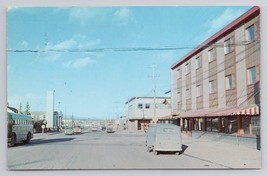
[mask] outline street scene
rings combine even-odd
[[[137,133],[128,133],[124,131],[118,131],[114,133],[107,133],[106,131],[86,132],[78,135],[66,135],[63,133],[56,133],[36,134],[30,144],[18,144],[11,148],[8,148],[8,168],[12,170],[21,170],[64,169],[194,169],[234,169],[261,168],[261,152],[256,150],[240,146],[200,139],[193,139],[184,135],[182,140],[183,142],[183,153],[179,155],[172,153],[162,153],[155,155],[151,152],[147,152],[145,144],[146,134],[141,132]]]
[[[135,6],[79,7],[9,7],[6,12],[7,20],[7,122],[7,168],[12,171],[21,170],[60,170],[161,169],[221,169],[225,170],[238,169],[262,169],[261,92],[261,8],[257,6]]]

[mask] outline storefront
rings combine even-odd
[[[256,135],[260,134],[260,110],[258,106],[248,106],[244,107],[235,108],[221,109],[214,109],[204,110],[192,112],[186,112],[182,113],[177,117],[178,125],[182,126],[183,131],[204,131],[222,133],[226,133],[231,134],[235,133],[241,135]]]

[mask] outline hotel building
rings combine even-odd
[[[252,8],[201,44],[171,66],[171,90],[172,114],[170,119],[177,119],[177,123],[183,127],[183,130],[190,131],[207,131],[243,135],[256,135],[260,133],[260,11],[259,7],[252,7]]]

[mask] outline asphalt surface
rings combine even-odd
[[[118,131],[114,133],[98,132],[89,132],[78,135],[66,135],[63,133],[55,133],[35,134],[30,144],[17,144],[13,147],[7,149],[7,168],[10,170],[59,170],[96,169],[172,169],[257,169],[261,168],[261,151],[255,149],[218,142],[214,142],[206,140],[195,139],[184,135],[182,139],[184,152],[180,155],[176,155],[171,153],[162,153],[158,155],[146,151],[145,140],[146,134],[142,132],[134,133],[129,133],[125,131]]]

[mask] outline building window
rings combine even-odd
[[[145,104],[145,109],[149,109],[150,108],[150,104]]]
[[[213,80],[209,82],[209,90],[210,94],[215,93],[215,80]]]
[[[233,51],[233,38],[231,38],[227,39],[224,43],[224,54],[227,54]]]
[[[186,74],[189,74],[190,72],[189,64],[188,62],[185,66],[185,70]]]
[[[177,77],[179,80],[180,76],[180,69],[177,69]]]
[[[196,69],[200,68],[200,57],[198,57],[195,59],[196,63]]]
[[[189,99],[190,97],[190,89],[186,89],[186,99]]]
[[[247,70],[248,74],[248,84],[255,84],[256,82],[256,68],[254,67],[252,67]]]
[[[138,109],[143,109],[143,105],[142,104],[138,104]]]
[[[229,75],[227,76],[226,77],[226,90],[232,89],[234,87],[233,82],[233,75]]]
[[[246,29],[246,39],[249,43],[250,42],[254,41],[255,37],[254,39],[254,25],[252,25]]]
[[[211,62],[215,60],[215,54],[214,49],[210,49],[208,52],[208,56],[209,62]]]
[[[198,97],[202,95],[202,92],[201,87],[202,86],[198,85],[196,87],[196,96]]]

